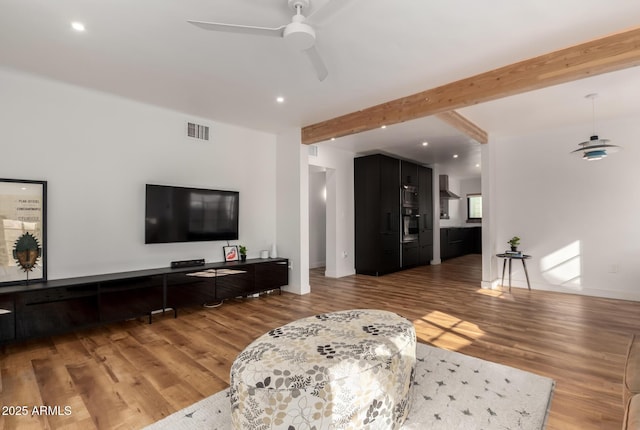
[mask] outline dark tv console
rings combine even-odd
[[[54,280],[24,285],[15,285],[0,288],[0,344],[63,333],[82,328],[144,316],[148,316],[151,324],[154,312],[173,309],[176,317],[178,308],[202,305],[206,303],[220,302],[226,299],[278,289],[288,284],[288,259],[274,258],[270,259],[252,259],[245,261],[211,263],[190,267],[161,268]]]

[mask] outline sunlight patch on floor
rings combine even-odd
[[[455,351],[469,345],[475,340],[483,336],[484,333],[477,325],[448,314],[438,311],[434,311],[413,321],[416,332],[417,338],[422,341],[443,348]]]
[[[526,288],[522,288],[514,287],[513,292],[509,291],[509,286],[502,287],[498,282],[495,287],[490,289],[484,288],[476,290],[476,293],[481,294],[487,296],[494,297],[499,299],[513,302],[515,299],[514,292],[515,294],[518,290],[528,292]]]
[[[476,289],[476,293],[481,294],[488,296],[495,297],[501,297],[509,292],[505,291],[502,291],[499,287],[495,289],[481,288],[477,290]]]

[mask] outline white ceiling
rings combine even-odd
[[[450,0],[441,2],[418,0],[330,0],[330,5],[317,16],[317,47],[330,72],[326,81],[318,81],[305,56],[291,51],[281,39],[206,31],[189,24],[187,20],[213,21],[273,27],[288,23],[292,14],[284,0],[135,0],[0,0],[0,66],[37,74],[202,117],[271,132],[301,127],[513,63],[639,25],[640,2],[629,0],[483,0]],[[598,92],[597,109],[599,119],[640,113],[640,69],[634,68],[462,109],[459,112],[493,135],[591,120],[591,104],[583,98],[588,93]],[[382,150],[425,163],[443,163],[459,151],[463,175],[472,174],[480,146],[433,117],[338,139],[333,145],[362,152]],[[79,34],[70,29],[71,21],[82,21],[88,30]],[[312,11],[323,6],[328,0],[312,0]],[[275,102],[276,95],[286,97],[283,105]],[[424,139],[430,143],[426,148],[418,146]]]

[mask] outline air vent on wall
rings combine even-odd
[[[308,151],[309,149],[309,155],[315,157],[319,156],[318,155],[318,147],[315,145],[310,145]]]
[[[187,136],[193,138],[208,141],[209,139],[209,128],[210,127],[190,122],[187,122]]]

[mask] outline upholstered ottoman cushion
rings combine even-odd
[[[238,355],[232,366],[230,394],[233,426],[237,429],[283,429],[287,430],[324,429],[397,429],[404,423],[410,404],[410,392],[415,364],[416,337],[412,323],[396,314],[378,310],[350,310],[323,314],[299,320],[273,330],[257,339]]]

